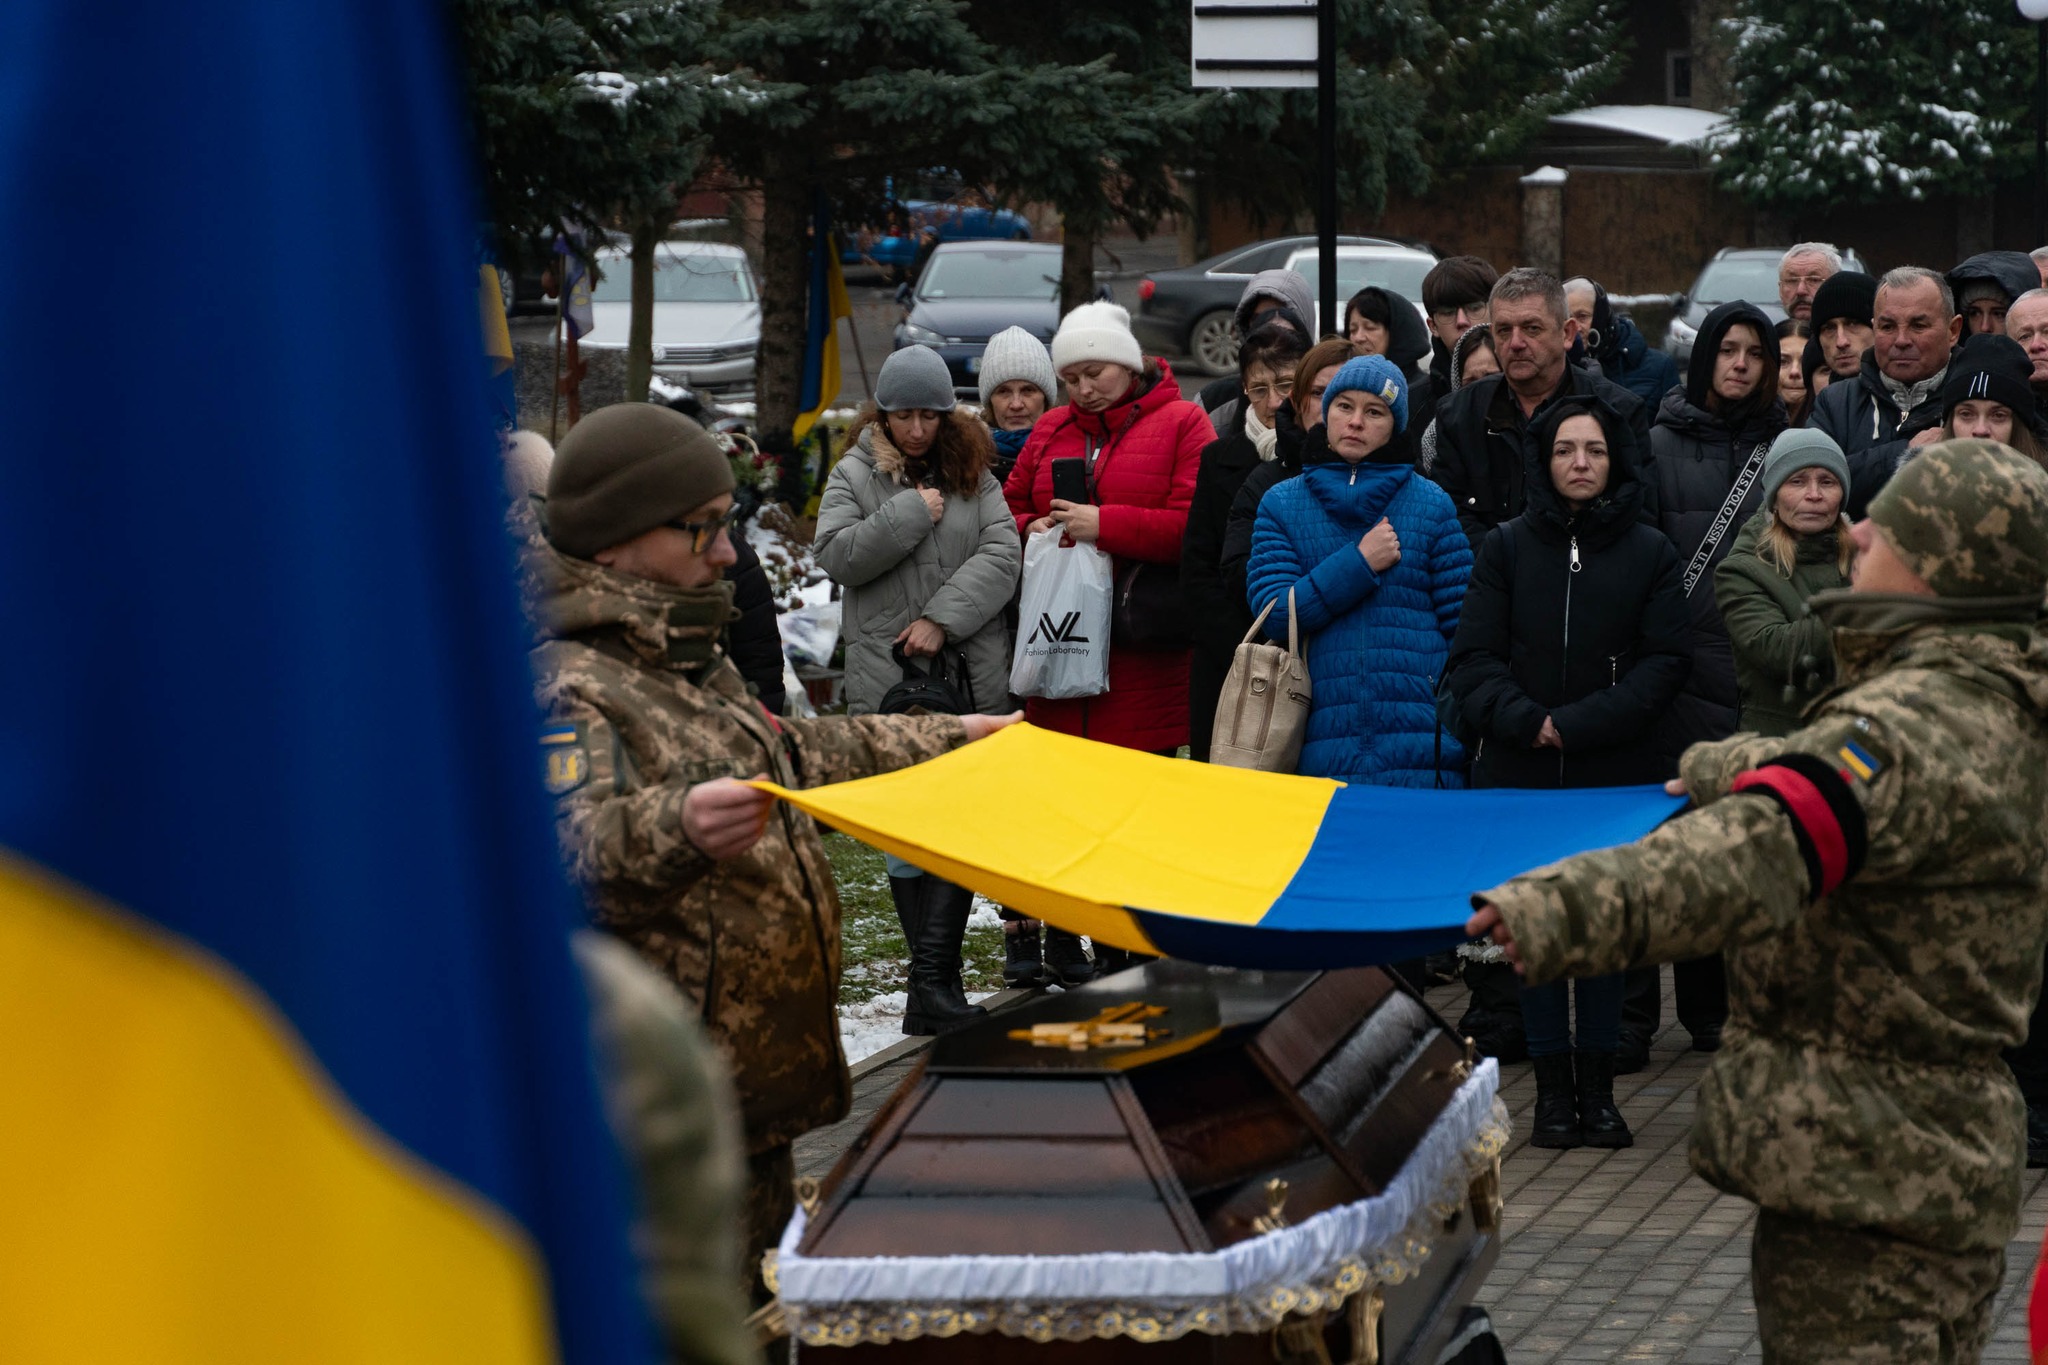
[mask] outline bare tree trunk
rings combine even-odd
[[[626,400],[636,402],[647,400],[651,376],[655,259],[665,225],[652,217],[633,224],[631,235],[631,288],[628,343],[626,357]]]
[[[792,451],[792,429],[801,392],[807,325],[807,227],[815,192],[799,169],[798,158],[779,152],[769,159],[762,187],[762,330],[756,377],[757,399],[756,438],[764,450],[781,454]]]
[[[1081,223],[1071,219],[1063,219],[1063,248],[1060,287],[1061,316],[1081,304],[1093,301],[1098,293],[1094,274],[1094,259],[1097,236],[1095,225]]]

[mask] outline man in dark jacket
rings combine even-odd
[[[1852,521],[1862,519],[1873,496],[1885,485],[1910,448],[1940,440],[1941,389],[1952,350],[1960,338],[1961,326],[1949,285],[1941,274],[1922,267],[1906,266],[1891,270],[1880,281],[1874,307],[1874,343],[1855,379],[1831,383],[1815,400],[1810,425],[1830,435],[1848,456],[1852,480],[1845,511]]]
[[[1579,277],[1565,282],[1568,310],[1579,327],[1582,346],[1602,377],[1629,390],[1653,413],[1665,394],[1682,382],[1675,362],[1665,352],[1652,348],[1628,316],[1615,313],[1603,287],[1589,278]]]
[[[1520,267],[1497,280],[1489,300],[1492,336],[1504,372],[1462,388],[1445,402],[1438,419],[1437,459],[1429,475],[1450,495],[1475,551],[1492,528],[1523,510],[1523,478],[1533,417],[1550,401],[1565,394],[1598,397],[1628,424],[1638,450],[1649,449],[1647,413],[1635,396],[1626,389],[1568,364],[1567,355],[1578,332],[1567,311],[1563,286],[1553,275]],[[1646,485],[1644,520],[1655,521],[1654,469],[1639,470]]]
[[[1964,336],[2002,332],[2009,308],[2020,296],[2039,287],[2039,271],[2028,254],[2015,251],[1989,251],[1972,256],[1949,271],[1946,277],[1963,323]]]
[[[1432,339],[1431,381],[1435,395],[1446,395],[1458,386],[1451,381],[1451,350],[1468,328],[1486,323],[1489,295],[1500,274],[1490,263],[1477,256],[1461,255],[1442,259],[1424,277],[1421,288],[1427,326]]]
[[[1814,295],[1809,332],[1832,379],[1852,379],[1861,368],[1863,357],[1874,341],[1872,326],[1877,280],[1861,272],[1841,271],[1830,277]]]

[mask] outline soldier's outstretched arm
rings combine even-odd
[[[1530,983],[1702,956],[1779,932],[1811,902],[1869,867],[1873,877],[1894,870],[1878,836],[1897,803],[1900,775],[1889,755],[1897,750],[1860,717],[1832,716],[1787,738],[1744,737],[1690,749],[1681,765],[1682,781],[1702,808],[1678,817],[1635,843],[1562,860],[1474,896],[1474,905],[1495,907]]]
[[[796,739],[801,785],[807,788],[894,771],[941,755],[1021,719],[1021,712],[1008,716],[901,716],[823,717],[782,721],[785,728]]]
[[[549,790],[557,799],[557,836],[571,874],[585,887],[624,881],[652,887],[682,887],[713,870],[713,861],[684,835],[683,806],[692,784],[680,782],[640,785],[609,721],[595,708],[576,698],[557,698],[541,737]],[[705,778],[729,774],[706,771]]]

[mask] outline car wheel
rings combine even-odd
[[[1213,376],[1219,376],[1232,372],[1236,365],[1239,342],[1236,332],[1233,311],[1218,310],[1201,316],[1190,331],[1187,349],[1197,371]]]

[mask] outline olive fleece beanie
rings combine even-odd
[[[586,560],[660,525],[682,517],[736,486],[727,454],[702,427],[662,404],[628,402],[600,408],[580,420],[558,445],[548,479],[546,519],[549,543],[565,555]]]

